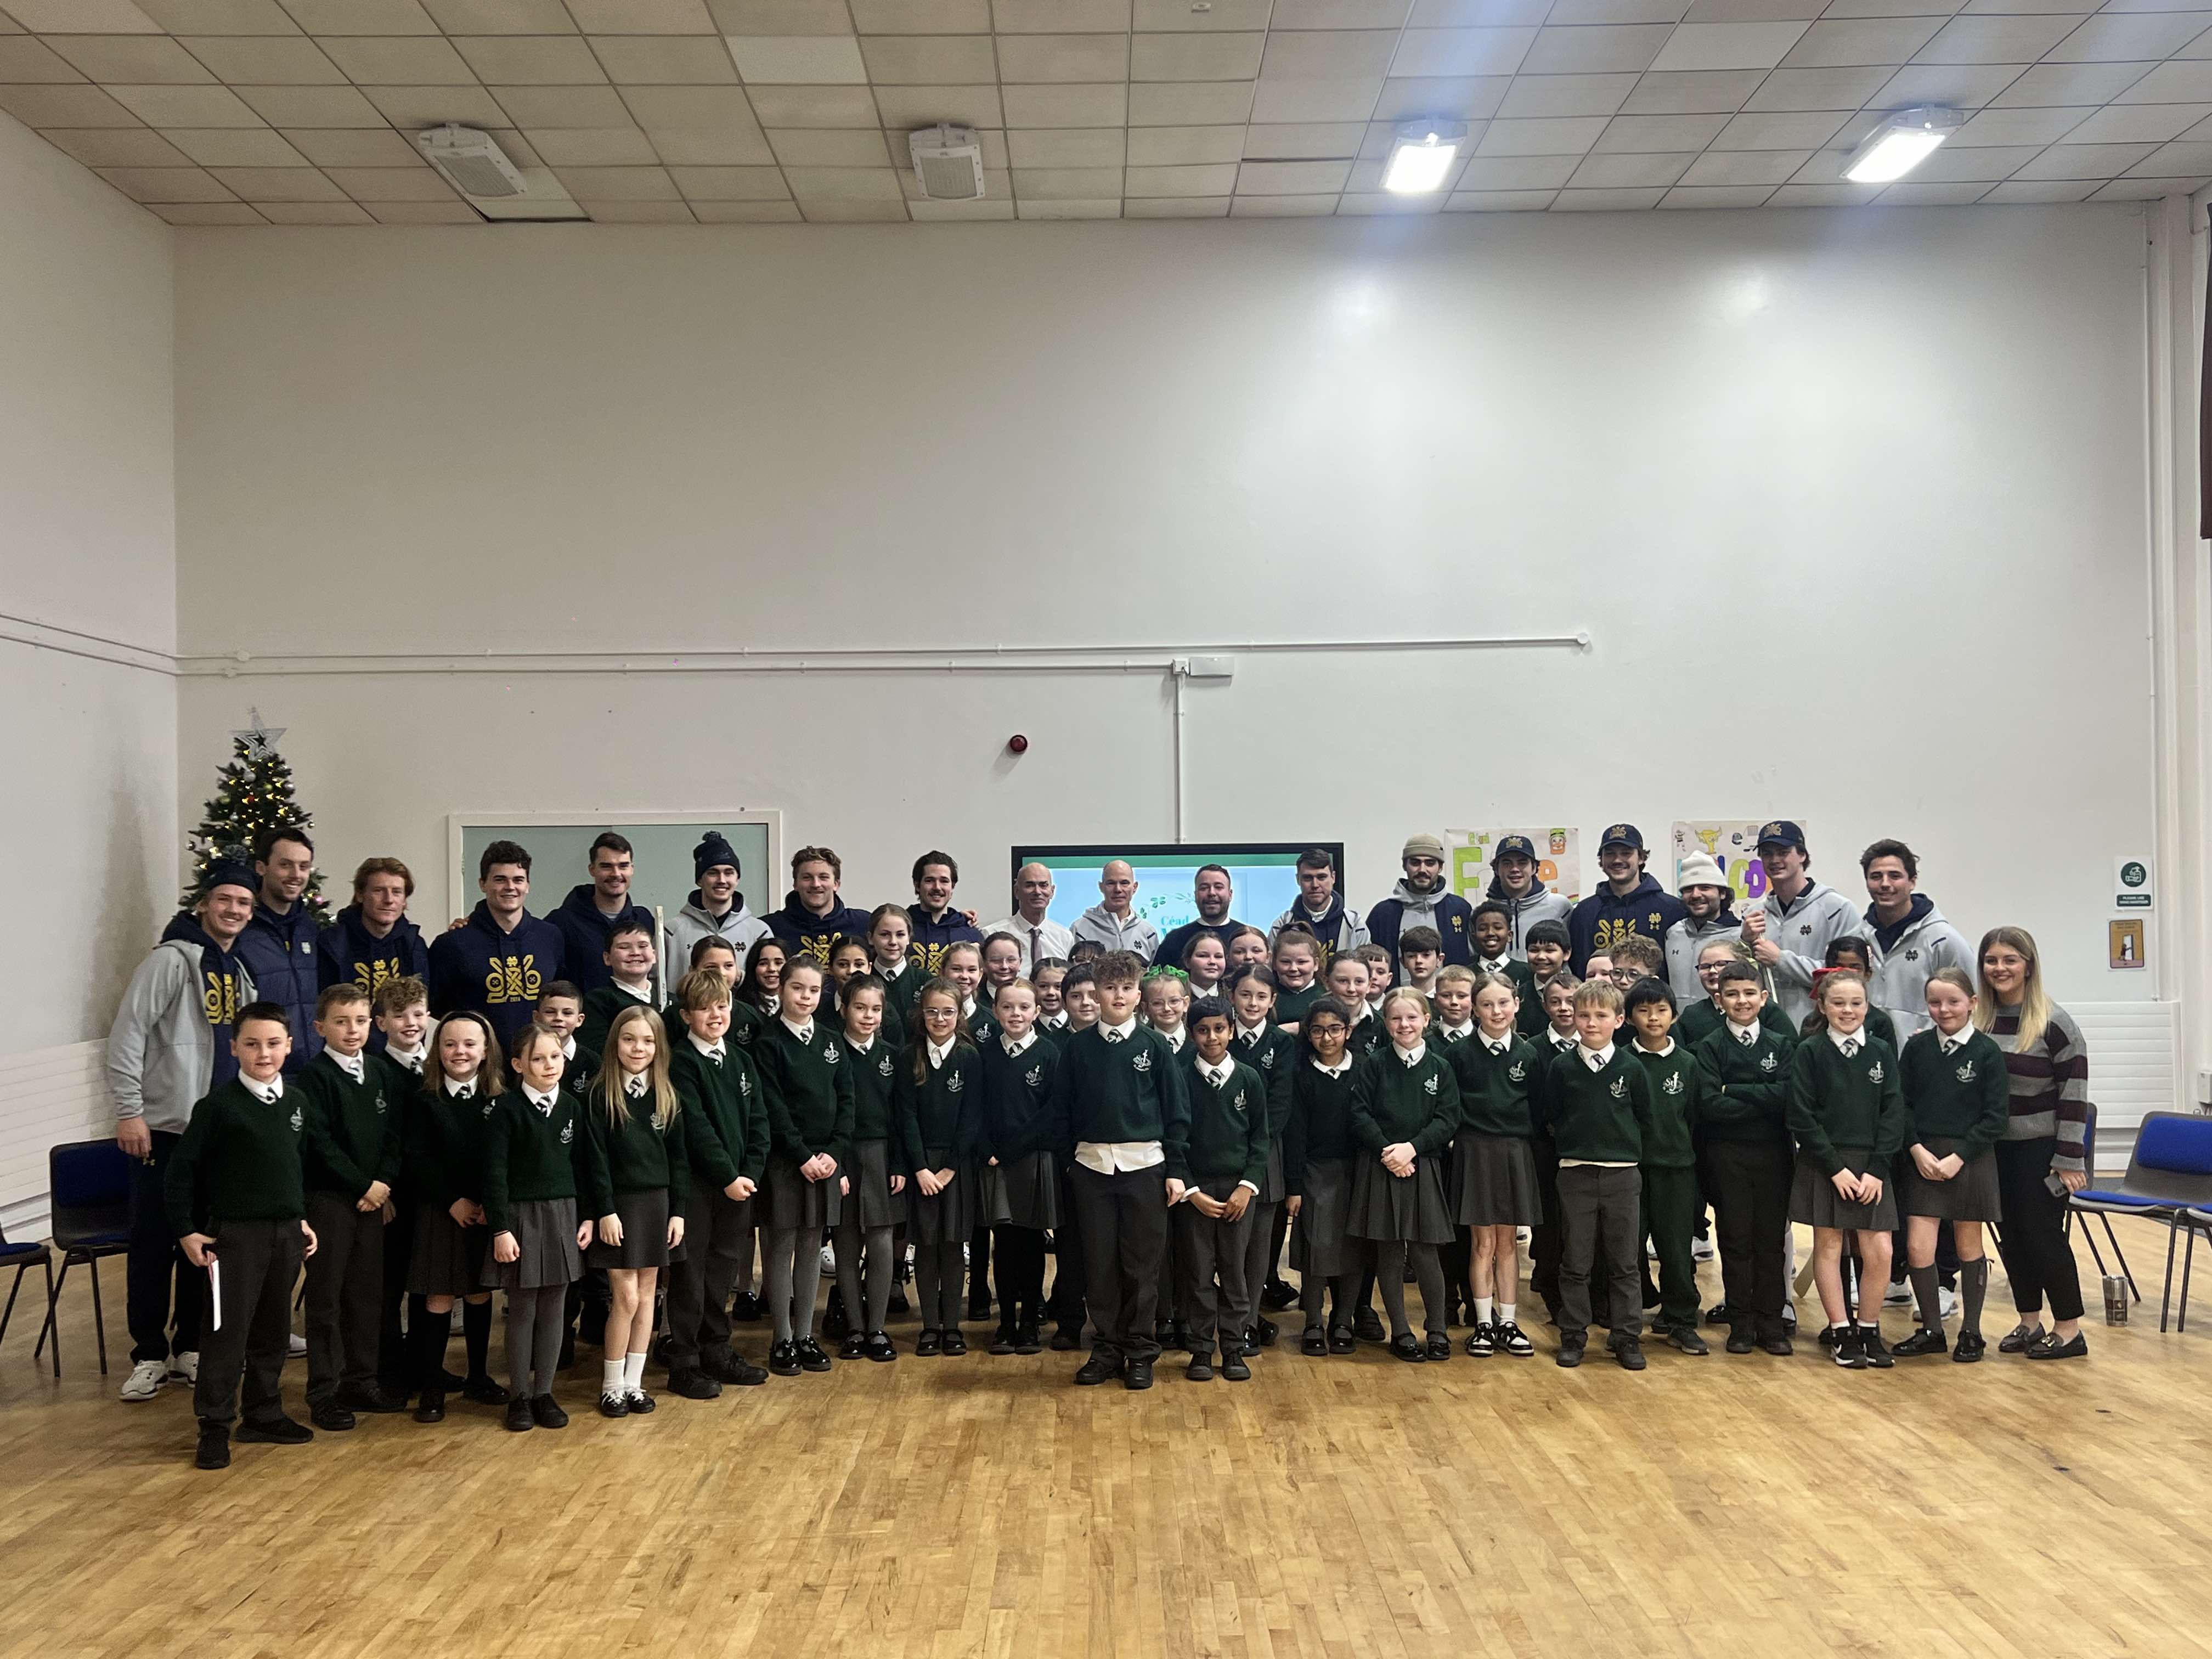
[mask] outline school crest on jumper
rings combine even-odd
[[[1440,1080],[1437,1076],[1432,1074],[1424,1080],[1423,1090],[1425,1094],[1433,1097],[1438,1095]]]
[[[822,1051],[822,1056],[825,1062],[835,1064],[840,1057],[839,1051],[834,1042],[826,1042]]]
[[[1762,1055],[1759,1061],[1759,1067],[1763,1072],[1772,1073],[1778,1067],[1778,1059],[1775,1054],[1770,1051]]]
[[[289,1121],[290,1128],[296,1133],[302,1128],[302,1114],[300,1109],[295,1107],[290,1115]]]
[[[956,1094],[963,1091],[964,1085],[964,1077],[960,1072],[953,1071],[946,1080],[946,1091]]]
[[[1976,1076],[1976,1064],[1971,1060],[1957,1067],[1955,1073],[1956,1079],[1962,1084],[1974,1082]]]
[[[573,1144],[574,1131],[574,1122],[573,1119],[563,1123],[559,1137],[560,1143],[565,1146]]]
[[[1240,1114],[1243,1114],[1246,1109],[1246,1097],[1244,1091],[1239,1090],[1230,1103],[1232,1109]]]
[[[1148,1073],[1152,1068],[1152,1057],[1147,1050],[1139,1049],[1132,1059],[1133,1068],[1139,1073]]]
[[[1519,1083],[1524,1081],[1527,1069],[1526,1061],[1516,1061],[1507,1069],[1507,1076],[1511,1082]]]
[[[752,1091],[751,1077],[740,1072],[738,1078],[741,1097],[749,1098]],[[885,1062],[888,1064],[888,1056]]]
[[[386,1113],[386,1101],[380,1090],[375,1097],[374,1109],[379,1116]]]
[[[1671,1096],[1680,1095],[1683,1091],[1684,1083],[1682,1077],[1679,1073],[1673,1073],[1666,1076],[1662,1084],[1662,1091]]]
[[[1259,1056],[1259,1063],[1263,1069],[1272,1070],[1275,1063],[1276,1051],[1271,1048],[1262,1052]]]
[[[1879,1084],[1884,1079],[1884,1068],[1880,1061],[1876,1060],[1869,1068],[1867,1074],[1869,1082]]]
[[[1609,1093],[1615,1100],[1625,1099],[1627,1092],[1625,1078],[1617,1078],[1609,1085]]]
[[[896,1064],[888,1050],[881,1058],[878,1066],[879,1074],[885,1078],[893,1077]]]
[[[1026,1085],[1032,1088],[1038,1086],[1042,1079],[1042,1069],[1041,1065],[1030,1068],[1024,1075],[1024,1081]]]

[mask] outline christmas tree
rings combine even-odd
[[[234,758],[220,770],[216,793],[207,801],[200,825],[187,838],[192,861],[191,881],[181,901],[187,909],[194,903],[209,864],[222,857],[251,860],[257,839],[266,830],[281,827],[307,830],[313,818],[295,799],[290,767],[273,745],[285,728],[265,729],[257,709],[252,709],[250,728],[234,732]],[[318,872],[313,874],[301,901],[318,922],[330,920]]]

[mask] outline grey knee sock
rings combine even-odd
[[[507,1355],[511,1395],[520,1400],[530,1398],[531,1368],[539,1306],[537,1292],[530,1290],[515,1290],[508,1291],[506,1320]]]
[[[1908,1267],[1908,1273],[1917,1304],[1920,1323],[1928,1329],[1939,1332],[1942,1329],[1937,1269],[1932,1263],[1925,1267]]]
[[[1310,1270],[1302,1273],[1300,1290],[1300,1304],[1307,1329],[1316,1329],[1324,1326],[1324,1298],[1326,1291],[1326,1282],[1322,1276]]]
[[[1412,1334],[1407,1310],[1404,1286],[1404,1268],[1407,1248],[1402,1241],[1390,1241],[1376,1244],[1376,1278],[1394,1338]]]
[[[770,1313],[774,1342],[783,1343],[793,1340],[792,1303],[793,1283],[794,1252],[802,1238],[799,1228],[781,1228],[767,1231],[768,1249],[763,1274],[764,1295]],[[818,1252],[815,1253],[816,1273],[818,1279]]]
[[[812,1338],[819,1295],[821,1268],[818,1229],[808,1229],[798,1235],[794,1246],[795,1254],[792,1277],[790,1325],[796,1338]]]
[[[535,1379],[530,1398],[539,1398],[551,1394],[566,1327],[565,1312],[566,1286],[543,1286],[537,1293],[538,1300],[532,1366]]]
[[[1990,1276],[1989,1260],[1985,1257],[1962,1262],[1960,1269],[1961,1333],[1979,1335],[1984,1304]]]

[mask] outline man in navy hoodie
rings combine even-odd
[[[612,830],[601,833],[592,844],[586,865],[592,881],[573,887],[549,919],[560,933],[567,972],[562,975],[586,993],[611,982],[612,975],[604,959],[611,930],[618,923],[634,920],[646,927],[658,941],[659,930],[652,913],[629,898],[634,858],[631,842]]]
[[[287,1075],[298,1072],[323,1046],[313,1021],[320,989],[316,951],[319,927],[301,898],[313,872],[314,848],[305,831],[293,826],[264,830],[253,848],[254,867],[259,884],[253,915],[233,949],[255,983],[258,998],[285,1008],[291,1028],[291,1049],[283,1066]]]
[[[842,861],[830,848],[808,845],[792,855],[793,887],[782,908],[764,918],[771,933],[793,957],[805,956],[826,969],[831,949],[838,938],[867,939],[870,912],[844,905],[841,899]]]
[[[1422,832],[1408,838],[1401,852],[1402,877],[1390,897],[1374,905],[1368,914],[1370,941],[1389,951],[1395,967],[1400,934],[1409,927],[1425,926],[1435,929],[1442,942],[1443,964],[1468,966],[1475,960],[1472,936],[1472,907],[1466,899],[1446,890],[1445,850],[1439,836]]]
[[[388,980],[427,976],[429,953],[418,928],[404,914],[415,886],[409,866],[394,857],[371,857],[359,865],[353,880],[353,903],[340,910],[333,921],[322,929],[318,940],[318,978],[320,989],[341,983],[354,983],[372,994]],[[380,1053],[383,1047],[382,1033],[373,1032],[368,1046]]]
[[[952,900],[958,878],[957,866],[950,854],[933,849],[921,855],[912,867],[912,879],[916,902],[907,908],[910,933],[908,958],[928,978],[941,974],[945,953],[951,945],[965,942],[981,944],[983,937],[970,914],[953,907]]]
[[[485,848],[479,861],[481,901],[463,926],[441,935],[430,946],[428,986],[431,1012],[440,1017],[465,1008],[483,1014],[505,1047],[532,1019],[544,987],[564,976],[562,933],[550,922],[530,915],[524,906],[530,887],[531,854],[516,842],[498,839]]]
[[[1606,878],[1596,890],[1577,905],[1568,919],[1571,963],[1577,975],[1584,975],[1589,957],[1634,933],[1644,935],[1663,949],[1666,930],[1687,915],[1686,907],[1644,871],[1650,855],[1639,829],[1626,823],[1609,825],[1602,834],[1597,860]]]

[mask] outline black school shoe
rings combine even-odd
[[[203,1422],[199,1428],[195,1455],[195,1467],[203,1470],[216,1470],[227,1468],[230,1465],[229,1433],[227,1425]]]
[[[1186,1366],[1185,1374],[1187,1379],[1194,1382],[1212,1382],[1215,1376],[1210,1352],[1194,1353]]]
[[[1299,1291],[1284,1280],[1274,1279],[1269,1280],[1263,1288],[1260,1300],[1260,1306],[1266,1311],[1281,1311],[1294,1306],[1299,1299]]]
[[[1894,1346],[1893,1352],[1898,1358],[1916,1358],[1929,1355],[1939,1355],[1948,1352],[1949,1345],[1943,1333],[1923,1326]]]
[[[1002,1325],[996,1331],[988,1350],[993,1356],[1011,1356],[1016,1352],[1015,1332],[1011,1328]]]
[[[777,1376],[798,1376],[801,1368],[795,1344],[787,1340],[775,1343],[771,1348],[769,1358],[769,1369]]]
[[[1632,1372],[1644,1371],[1649,1364],[1639,1338],[1631,1338],[1620,1340],[1608,1340],[1607,1347],[1621,1368]]]
[[[506,1408],[504,1426],[507,1431],[516,1432],[530,1431],[537,1426],[530,1401],[526,1398],[518,1395],[511,1398]]]
[[[417,1404],[413,1414],[414,1420],[419,1424],[437,1424],[445,1419],[445,1395],[441,1392],[425,1391],[419,1395]]]
[[[1328,1337],[1322,1328],[1316,1326],[1306,1328],[1301,1337],[1300,1352],[1307,1357],[1326,1357],[1329,1351]]]
[[[1749,1354],[1756,1351],[1758,1344],[1752,1330],[1747,1326],[1732,1326],[1725,1345],[1725,1352],[1733,1355]]]
[[[1014,1352],[1020,1355],[1037,1354],[1044,1350],[1039,1325],[1034,1321],[1023,1322],[1017,1328],[1014,1340]]]
[[[1556,1355],[1556,1364],[1559,1368],[1571,1369],[1578,1367],[1583,1363],[1587,1344],[1583,1341],[1571,1341],[1563,1340]]]
[[[944,1333],[934,1328],[926,1328],[920,1333],[914,1352],[919,1357],[935,1357],[943,1351]]]
[[[1894,1359],[1885,1345],[1877,1325],[1868,1324],[1859,1328],[1862,1349],[1870,1367],[1877,1369],[1893,1368]]]
[[[687,1399],[703,1401],[719,1398],[723,1385],[700,1368],[687,1368],[670,1373],[666,1386],[669,1392]]]
[[[957,1327],[951,1327],[943,1334],[942,1353],[948,1358],[965,1355],[969,1351],[963,1332]]]
[[[1362,1307],[1356,1311],[1352,1328],[1354,1334],[1359,1340],[1379,1344],[1389,1341],[1389,1335],[1382,1322],[1379,1314],[1371,1307]]]
[[[503,1406],[508,1402],[508,1390],[487,1376],[465,1378],[461,1390],[465,1397],[475,1402],[492,1406]]]
[[[2042,1340],[2025,1349],[2025,1357],[2031,1360],[2056,1360],[2086,1357],[2088,1352],[2085,1334],[2078,1331],[2074,1337],[2062,1343],[2053,1334],[2046,1334]]]
[[[1450,1339],[1446,1332],[1439,1330],[1428,1333],[1425,1344],[1425,1357],[1431,1362],[1447,1362],[1452,1358],[1453,1351]]]
[[[312,1407],[309,1420],[315,1429],[335,1432],[349,1431],[356,1426],[356,1419],[353,1412],[334,1404]]]
[[[795,1347],[801,1370],[811,1373],[828,1372],[833,1369],[833,1360],[811,1334],[797,1341]],[[951,1340],[957,1340],[957,1332],[951,1334]],[[946,1352],[956,1352],[950,1345],[949,1340]],[[963,1341],[957,1352],[965,1352]]]
[[[840,1359],[856,1360],[865,1357],[867,1340],[864,1334],[854,1330],[844,1337],[840,1346],[837,1356]]]
[[[757,1294],[750,1291],[738,1294],[732,1300],[730,1316],[733,1322],[740,1323],[757,1323],[763,1317],[763,1308],[761,1299]]]
[[[1120,1364],[1094,1352],[1075,1375],[1073,1380],[1077,1386],[1096,1386],[1103,1384],[1119,1374],[1121,1369]]]
[[[1759,1347],[1766,1354],[1776,1357],[1790,1357],[1794,1352],[1794,1341],[1785,1330],[1759,1339]]]
[[[1723,1301],[1715,1304],[1705,1312],[1705,1322],[1709,1323],[1725,1324],[1732,1322],[1733,1315],[1727,1303]]]
[[[336,1405],[357,1414],[392,1414],[404,1412],[406,1408],[405,1397],[394,1395],[380,1386],[372,1385],[365,1388],[340,1391],[336,1399]]]
[[[873,1362],[888,1363],[895,1361],[897,1356],[895,1346],[886,1333],[879,1330],[868,1334],[865,1340],[862,1356]]]
[[[1251,1370],[1243,1356],[1234,1352],[1224,1352],[1220,1374],[1225,1380],[1232,1382],[1245,1382],[1250,1380]]]
[[[1352,1355],[1357,1350],[1358,1344],[1354,1331],[1342,1326],[1331,1328],[1328,1339],[1328,1348],[1330,1355],[1338,1357]]]
[[[643,1389],[625,1388],[624,1401],[629,1413],[633,1415],[649,1414],[657,1408],[657,1401]]]
[[[622,1419],[629,1414],[627,1396],[620,1391],[602,1392],[597,1401],[597,1409],[602,1416],[610,1419]]]
[[[1985,1355],[1987,1342],[1978,1331],[1961,1332],[1954,1347],[1953,1358],[1955,1364],[1971,1364],[1979,1362]]]
[[[568,1415],[552,1395],[548,1394],[532,1397],[528,1403],[535,1425],[542,1429],[555,1430],[565,1428],[570,1420]]]
[[[1998,1342],[1997,1348],[2001,1354],[2017,1354],[2025,1352],[2033,1345],[2045,1340],[2048,1334],[2039,1324],[2032,1328],[2017,1326]]]
[[[730,1348],[718,1348],[705,1352],[701,1356],[700,1369],[714,1380],[726,1385],[756,1386],[765,1382],[768,1374],[765,1370],[744,1359]]]
[[[1710,1353],[1710,1345],[1691,1325],[1684,1324],[1671,1328],[1667,1334],[1667,1339],[1673,1346],[1684,1353],[1694,1356],[1704,1356]]]
[[[273,1418],[259,1422],[247,1420],[240,1424],[235,1437],[241,1443],[299,1444],[311,1442],[314,1437],[313,1430],[280,1413]]]
[[[1390,1352],[1400,1360],[1410,1363],[1421,1363],[1427,1358],[1420,1340],[1409,1333],[1391,1338],[1389,1346]]]
[[[1122,1369],[1122,1377],[1126,1390],[1139,1391],[1150,1389],[1153,1383],[1154,1362],[1149,1359],[1131,1359]]]
[[[1248,1335],[1246,1351],[1248,1354],[1254,1352],[1253,1343],[1255,1339],[1258,1348],[1273,1347],[1280,1334],[1280,1327],[1275,1322],[1261,1317],[1257,1319]]]

